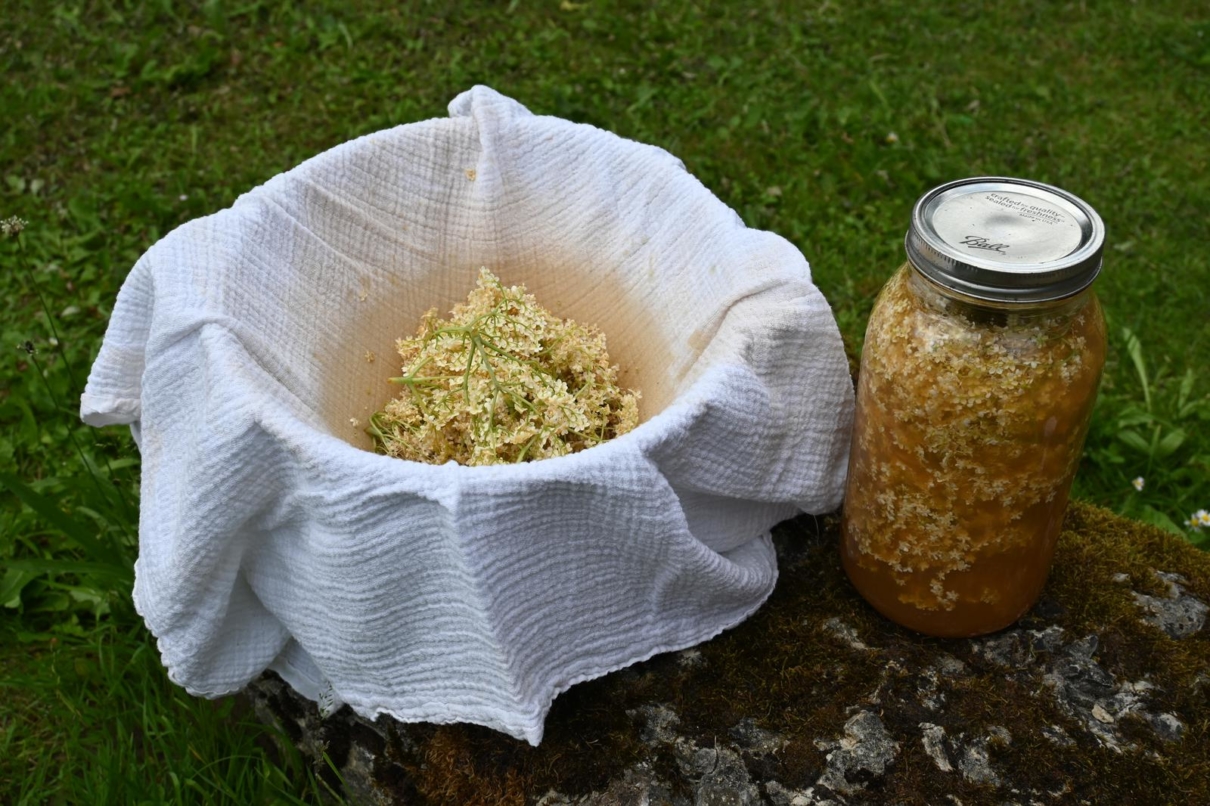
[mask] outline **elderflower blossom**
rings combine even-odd
[[[402,393],[371,418],[369,432],[385,455],[439,465],[451,460],[466,465],[502,464],[566,455],[600,443],[632,430],[638,423],[638,391],[622,391],[617,385],[618,368],[609,362],[604,335],[595,329],[556,317],[538,304],[523,286],[506,287],[484,267],[468,300],[455,306],[448,320],[439,319],[436,308],[425,314],[415,337],[398,340],[396,347],[403,361],[402,376],[391,380],[403,386]]]
[[[1144,489],[1145,481],[1143,477],[1139,476],[1132,480],[1132,485],[1136,491],[1140,491],[1140,492]]]
[[[1203,509],[1199,509],[1191,515],[1189,519],[1186,521],[1186,525],[1195,530],[1199,530],[1210,527],[1210,511]]]

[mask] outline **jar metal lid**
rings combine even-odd
[[[1000,302],[1044,302],[1073,295],[1091,284],[1101,269],[1105,229],[1102,220],[1091,206],[1073,194],[1052,186],[1027,180],[1002,177],[978,177],[946,183],[926,193],[915,205],[905,243],[908,258],[920,272],[945,287],[972,298]]]

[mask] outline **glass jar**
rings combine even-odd
[[[1078,198],[1051,186],[1014,179],[984,177],[949,183],[929,192],[916,204],[906,241],[908,261],[884,287],[871,314],[862,356],[843,521],[842,563],[854,586],[881,614],[909,628],[932,635],[954,637],[986,634],[1013,624],[1037,600],[1047,576],[1096,395],[1106,351],[1106,332],[1101,309],[1090,286],[1100,269],[1105,227],[1093,209]]]

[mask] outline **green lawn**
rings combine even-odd
[[[6,0],[0,28],[0,215],[29,221],[21,239],[1,242],[0,472],[18,496],[0,491],[0,729],[0,801],[74,803],[192,801],[203,803],[314,799],[317,783],[285,759],[270,761],[264,735],[246,719],[191,699],[167,682],[127,600],[136,519],[138,455],[120,428],[94,433],[75,420],[79,391],[124,276],[140,253],[176,225],[227,206],[241,193],[329,147],[367,132],[445,114],[447,101],[475,83],[485,83],[540,112],[593,124],[671,151],[749,225],[781,233],[803,250],[854,354],[876,291],[902,259],[902,240],[913,201],[933,184],[975,174],[1007,174],[1058,184],[1094,204],[1109,227],[1104,273],[1096,285],[1112,325],[1111,357],[1077,490],[1082,497],[1200,539],[1183,521],[1210,502],[1210,13],[1204,2],[716,2],[712,3],[432,2],[260,2],[43,2]]]

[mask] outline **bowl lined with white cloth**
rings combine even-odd
[[[476,722],[538,744],[552,699],[573,684],[710,638],[754,613],[774,587],[778,569],[768,530],[801,510],[821,514],[840,504],[852,416],[852,385],[835,320],[798,250],[775,234],[750,229],[667,152],[582,124],[539,115],[481,85],[453,99],[449,117],[399,126],[334,147],[239,198],[231,208],[185,224],[151,247],[126,279],[81,402],[81,416],[91,425],[130,424],[143,456],[135,603],[157,641],[170,678],[198,696],[229,694],[270,668],[327,710],[346,703],[361,715],[389,714],[402,721]],[[624,386],[642,392],[640,425],[625,435],[577,454],[508,466],[425,465],[375,454],[363,425],[393,394],[394,340],[412,333],[426,309],[447,310],[466,295],[484,265],[508,284],[523,284],[553,313],[602,329]]]

